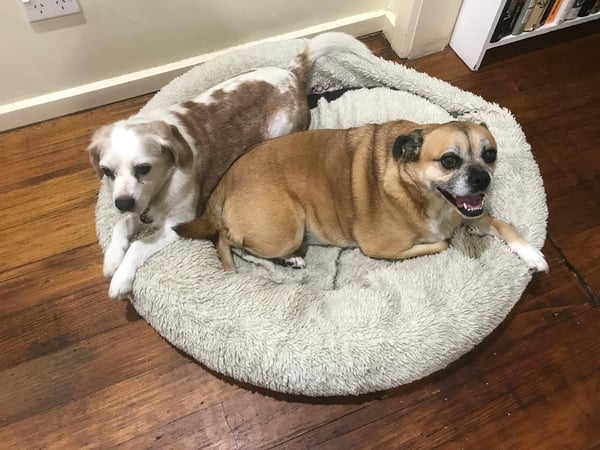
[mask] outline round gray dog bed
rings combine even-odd
[[[358,250],[342,250],[331,247],[311,247],[306,257],[307,269],[294,271],[247,255],[236,256],[237,273],[224,273],[211,242],[179,240],[150,259],[136,274],[132,302],[137,311],[167,340],[211,369],[247,383],[282,392],[315,396],[359,394],[400,386],[435,372],[472,349],[506,317],[521,295],[531,276],[525,264],[498,238],[472,236],[462,227],[451,240],[450,248],[440,254],[393,262],[369,259]],[[342,54],[320,59],[314,68],[312,92],[348,87],[381,86],[373,89],[351,90],[331,103],[322,98],[312,112],[312,128],[342,128],[403,118],[422,123],[456,120],[484,121],[499,142],[495,189],[486,204],[492,214],[511,223],[538,249],[545,239],[547,210],[541,176],[519,125],[509,111],[425,74],[374,57],[369,61]],[[192,69],[163,88],[143,109],[165,106],[187,99],[221,81],[250,68],[273,65],[284,66],[304,47],[302,40],[266,44],[229,54]],[[105,249],[117,217],[104,185],[100,191],[96,214],[99,242]]]

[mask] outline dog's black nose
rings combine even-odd
[[[131,197],[120,197],[115,200],[115,205],[121,212],[125,212],[132,211],[135,205],[135,200]]]
[[[486,189],[489,185],[491,180],[489,173],[487,171],[474,169],[470,171],[468,178],[468,182],[471,187],[479,191]]]

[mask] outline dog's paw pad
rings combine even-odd
[[[303,258],[298,256],[287,258],[284,261],[285,265],[288,267],[296,269],[304,269],[306,266],[305,262]]]

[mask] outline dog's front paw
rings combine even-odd
[[[118,269],[122,262],[125,254],[125,250],[115,245],[109,245],[104,256],[103,272],[105,279],[110,279]]]
[[[114,300],[116,299],[123,298],[128,294],[132,293],[135,272],[127,269],[127,267],[121,266],[116,270],[113,276],[110,283],[109,292],[109,297]]]
[[[536,272],[548,272],[549,268],[548,264],[542,252],[538,250],[530,244],[513,244],[511,247],[520,258],[526,263],[528,267]]]

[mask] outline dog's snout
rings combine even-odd
[[[470,171],[468,178],[468,182],[471,187],[479,191],[486,189],[489,185],[491,180],[490,176],[488,172],[483,170],[474,169]]]
[[[115,205],[121,212],[125,212],[132,211],[135,205],[135,200],[131,197],[120,197],[115,200]]]

